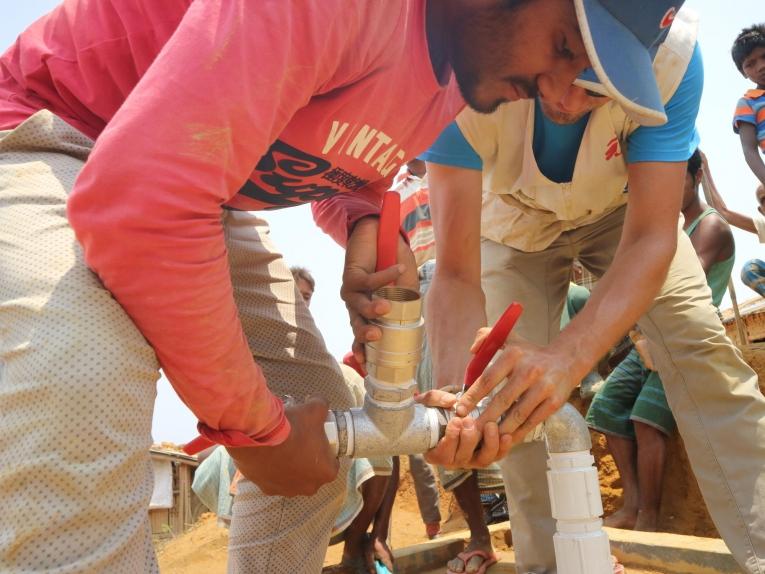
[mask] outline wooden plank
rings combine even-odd
[[[765,341],[765,310],[756,310],[745,314],[741,317],[743,324],[748,335],[748,341],[744,340],[742,345],[741,335],[739,335],[735,320],[731,318],[724,321],[724,326],[729,337],[741,346],[751,343]]]
[[[741,316],[733,281],[731,277],[728,278],[728,288],[734,314],[736,330],[739,340],[745,343],[749,343],[749,335]]]
[[[170,459],[174,461],[182,461],[195,467],[200,463],[195,455],[188,455],[179,451],[169,450],[156,447],[150,447],[150,454],[152,458],[163,459]]]
[[[191,476],[190,467],[185,464],[177,464],[178,478],[178,515],[180,524],[181,532],[185,531],[192,523],[191,516]]]
[[[170,524],[170,515],[168,509],[154,509],[149,511],[149,516],[152,534],[154,536],[162,538],[166,538],[172,536],[172,530]]]
[[[747,344],[749,341],[748,334],[742,319],[732,278],[729,275],[728,282],[728,289],[732,305],[736,330],[740,344]],[[702,189],[707,203],[714,208],[718,207],[713,200],[711,190],[713,186],[711,180],[711,176],[706,170],[702,170]]]

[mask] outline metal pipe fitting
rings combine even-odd
[[[357,412],[356,428],[374,430],[370,436],[378,433],[394,443],[404,433],[414,417],[414,397],[417,387],[416,377],[417,367],[421,359],[424,330],[424,322],[422,318],[422,302],[419,292],[404,288],[389,286],[376,291],[374,297],[387,300],[392,307],[387,314],[371,322],[380,328],[382,335],[379,340],[370,342],[366,344],[367,374],[365,381],[366,395],[363,415]]]
[[[396,287],[386,287],[374,294],[391,302],[391,311],[375,322],[383,332],[380,340],[366,344],[368,375],[365,379],[366,397],[362,408],[330,412],[325,427],[328,439],[337,456],[354,458],[422,453],[436,446],[454,412],[439,408],[429,408],[414,402],[416,369],[421,357],[423,326],[420,295],[416,292]],[[589,430],[583,418],[572,405],[567,404],[526,436],[526,441],[545,439],[549,457],[547,477],[553,517],[557,520],[554,541],[556,559],[559,574],[608,574],[612,571],[608,538],[602,528],[602,509],[597,472],[594,467]],[[478,418],[484,405],[480,404],[470,415]]]
[[[414,396],[417,388],[416,377],[417,367],[421,359],[424,328],[421,297],[417,291],[388,285],[376,291],[373,297],[386,299],[391,305],[390,312],[371,322],[378,326],[382,333],[381,339],[366,344],[367,372],[365,379],[366,396],[363,408],[332,412],[325,425],[330,442],[339,456],[364,457],[397,454],[410,454],[424,452],[437,443],[439,428],[438,413],[414,402]]]
[[[422,302],[419,292],[401,287],[387,286],[376,291],[374,297],[388,300],[392,308],[387,314],[373,321],[382,331],[381,339],[366,344],[367,372],[365,379],[366,396],[363,407],[331,412],[325,424],[325,432],[337,456],[360,458],[366,457],[421,453],[433,448],[444,434],[447,423],[454,415],[453,411],[440,408],[430,408],[414,403],[417,365],[421,359],[424,324],[422,317]],[[589,451],[591,447],[588,429],[583,419],[572,405],[567,404],[526,437],[526,441],[546,439],[549,453],[560,453]],[[477,418],[485,406],[480,403],[470,416]]]
[[[406,288],[387,286],[375,292],[374,297],[386,299],[391,305],[390,312],[372,322],[382,329],[381,339],[366,344],[367,372],[365,379],[366,396],[363,407],[331,412],[324,427],[329,441],[337,456],[359,458],[422,453],[434,447],[443,436],[448,422],[454,413],[446,409],[428,407],[415,403],[414,396],[417,388],[416,377],[417,367],[421,359],[424,330],[422,315],[422,301],[419,293]],[[471,415],[477,417],[481,412],[477,408]]]
[[[584,451],[590,451],[592,446],[588,427],[584,419],[572,404],[566,403],[561,409],[547,419],[543,424],[544,433],[547,444],[548,453],[564,453]]]
[[[381,339],[366,344],[367,372],[365,379],[366,396],[363,407],[331,412],[325,424],[328,440],[338,456],[358,458],[423,453],[435,446],[443,435],[447,424],[453,413],[445,409],[431,408],[415,403],[414,396],[417,388],[416,377],[417,367],[421,359],[424,330],[422,315],[422,301],[419,292],[399,287],[387,286],[375,292],[374,297],[386,299],[392,305],[389,312],[373,322],[382,332]]]
[[[331,446],[338,457],[363,458],[377,456],[386,456],[424,453],[437,445],[438,441],[444,436],[447,424],[456,414],[451,410],[434,407],[426,407],[414,402],[412,406],[412,415],[407,425],[398,435],[394,436],[387,432],[391,427],[385,424],[378,425],[379,418],[373,419],[369,413],[369,404],[365,403],[364,407],[351,409],[344,411],[331,411],[325,424],[325,431]],[[470,417],[477,418],[483,410],[482,404],[470,413]]]

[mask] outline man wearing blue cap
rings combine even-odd
[[[545,448],[540,442],[522,443],[524,436],[558,408],[601,355],[637,321],[649,342],[695,473],[715,524],[741,567],[752,573],[765,573],[765,473],[765,401],[757,387],[757,378],[725,335],[692,245],[678,225],[686,164],[699,139],[694,128],[703,82],[703,69],[696,41],[696,18],[672,1],[631,2],[574,0],[591,67],[562,98],[529,88],[535,100],[509,103],[488,116],[465,110],[426,154],[438,265],[429,296],[429,333],[437,385],[460,383],[475,330],[495,321],[513,299],[523,303],[525,312],[504,351],[455,406],[465,414],[497,385],[508,380],[478,420],[461,419],[429,456],[432,462],[463,467],[484,464],[492,458],[484,448],[472,451],[480,436],[484,445],[511,440],[515,446],[501,462],[508,495],[518,571],[553,574],[556,568],[552,537],[554,530],[545,477]],[[574,258],[601,278],[585,308],[558,334],[571,265]],[[505,414],[499,430],[486,424]]]
[[[295,391],[325,399],[333,409],[350,407],[352,396],[296,290],[288,269],[270,241],[266,222],[250,212],[314,202],[318,219],[347,249],[344,295],[359,344],[381,334],[365,321],[386,312],[386,302],[370,298],[374,287],[398,280],[411,286],[417,281],[410,249],[401,241],[402,264],[374,274],[379,201],[399,166],[427,148],[466,103],[485,112],[529,94],[528,87],[562,95],[589,62],[571,0],[140,0],[66,0],[27,29],[0,58],[0,518],[0,572],[156,572],[147,511],[152,480],[148,445],[159,366],[200,422],[201,434],[228,449],[244,476],[234,508],[229,548],[231,571],[308,574],[320,571],[331,526],[343,500],[348,462],[336,460],[322,431],[328,405],[317,399],[286,407],[278,396]]]

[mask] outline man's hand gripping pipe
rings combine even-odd
[[[426,406],[415,403],[414,398],[417,386],[415,377],[421,354],[424,329],[421,298],[419,292],[399,287],[387,286],[376,291],[373,296],[387,299],[391,305],[390,312],[374,321],[383,334],[378,341],[367,343],[365,387],[367,392],[364,407],[330,413],[324,429],[338,456],[361,457],[422,453],[434,447],[443,436],[448,422],[455,414],[453,410]],[[384,199],[378,235],[377,270],[395,265],[400,217],[400,196],[395,192],[388,192]],[[496,352],[503,344],[523,309],[515,302],[507,310],[484,341],[468,367],[465,378],[466,389],[480,375]],[[471,415],[477,418],[482,408],[480,404]]]
[[[367,394],[362,408],[330,412],[325,428],[330,444],[338,456],[363,457],[422,453],[434,447],[444,435],[447,424],[455,414],[451,409],[428,407],[414,402],[416,369],[421,355],[423,327],[420,293],[411,290],[388,286],[376,291],[375,296],[389,299],[391,311],[375,321],[382,331],[380,340],[366,343],[367,373],[365,379]],[[597,473],[590,450],[591,446],[588,429],[581,415],[569,404],[527,436],[527,440],[545,439],[548,451],[548,479],[553,517],[557,522],[557,531],[554,537],[555,554],[559,574],[611,574],[612,569],[608,539],[602,528],[602,510]],[[522,306],[514,302],[507,309],[481,344],[466,370],[463,391],[470,387],[483,372],[498,350],[503,346],[522,311]],[[378,235],[378,269],[395,265],[399,215],[399,197],[389,192],[385,199]],[[470,415],[475,419],[479,416],[487,396]]]
[[[381,339],[366,344],[367,365],[365,379],[366,395],[364,407],[344,411],[330,411],[324,428],[331,446],[337,456],[362,457],[422,453],[434,447],[443,436],[447,423],[455,414],[451,409],[428,407],[415,403],[414,398],[417,386],[415,376],[421,356],[423,336],[422,303],[419,292],[397,286],[385,286],[372,295],[390,301],[391,311],[374,321],[383,333]],[[381,211],[377,245],[377,271],[396,265],[400,215],[400,195],[396,192],[390,191],[385,194]],[[513,303],[508,308],[487,337],[466,369],[464,390],[468,388],[483,371],[506,339],[522,311],[520,304]],[[183,447],[187,453],[193,454],[215,444],[207,438],[199,436]],[[482,408],[481,404],[470,414],[476,419]]]

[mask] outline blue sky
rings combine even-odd
[[[731,119],[736,100],[750,86],[733,65],[729,53],[731,43],[740,29],[753,23],[756,13],[765,16],[761,0],[738,0],[734,3],[717,0],[687,0],[686,5],[693,8],[701,17],[699,40],[704,57],[706,82],[697,126],[701,135],[701,146],[708,156],[712,173],[719,188],[729,207],[742,212],[752,212],[755,208],[754,192],[756,181],[743,160],[737,136],[732,133]],[[305,206],[266,214],[272,226],[272,237],[290,265],[304,265],[313,272],[317,281],[317,289],[311,307],[318,325],[325,337],[329,349],[336,356],[342,356],[350,346],[351,336],[345,308],[339,298],[339,292],[343,261],[343,250],[314,226],[309,209]],[[155,410],[153,436],[159,441],[185,442],[195,434],[195,419],[175,395],[165,379],[160,382]],[[7,47],[27,25],[60,3],[52,0],[24,0],[14,2],[13,10],[5,9],[0,24],[0,46]],[[739,281],[737,276],[740,266],[748,259],[761,256],[761,248],[755,236],[734,229],[737,253],[734,273],[739,302],[755,295]]]

